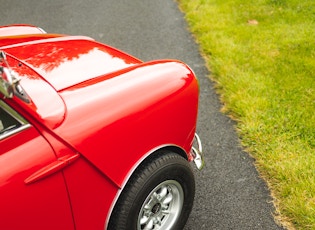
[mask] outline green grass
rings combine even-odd
[[[256,160],[258,169],[269,185],[278,211],[277,215],[288,226],[298,229],[315,229],[315,0],[178,0],[181,8],[184,12],[190,28],[200,46],[201,52],[204,56],[208,67],[211,71],[211,78],[215,81],[217,89],[224,105],[223,110],[237,120],[237,129],[244,147]]]

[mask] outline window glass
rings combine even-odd
[[[0,101],[0,138],[2,138],[6,133],[6,135],[11,133],[11,134],[19,130],[27,125],[27,122],[18,114],[11,108],[2,101]]]

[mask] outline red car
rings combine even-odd
[[[195,190],[194,176],[189,162],[194,161],[200,170],[203,166],[203,160],[200,139],[195,135],[198,103],[198,85],[196,77],[190,68],[182,62],[171,60],[144,62],[127,54],[83,36],[68,36],[56,34],[48,34],[36,27],[25,25],[0,26],[0,229],[6,230],[27,229],[37,230],[62,229],[90,230],[99,229],[183,229],[192,208]]]

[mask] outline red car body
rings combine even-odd
[[[143,62],[127,54],[83,36],[71,36],[48,34],[36,27],[24,25],[0,27],[0,50],[5,51],[7,63],[19,80],[20,90],[16,90],[12,98],[0,93],[0,106],[16,112],[23,120],[23,126],[16,130],[0,135],[0,229],[75,229],[79,230],[94,229],[106,229],[112,210],[121,192],[137,167],[152,154],[162,149],[170,149],[191,162],[197,156],[192,150],[196,127],[198,104],[198,82],[192,70],[186,64],[173,60],[166,60]]]

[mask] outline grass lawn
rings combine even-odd
[[[184,12],[190,28],[200,46],[201,51],[211,72],[211,78],[215,81],[217,90],[221,96],[224,111],[237,120],[237,129],[244,148],[256,159],[257,167],[260,173],[266,180],[274,197],[275,204],[278,211],[275,215],[289,228],[302,229],[315,229],[315,0],[178,0],[180,7]]]

